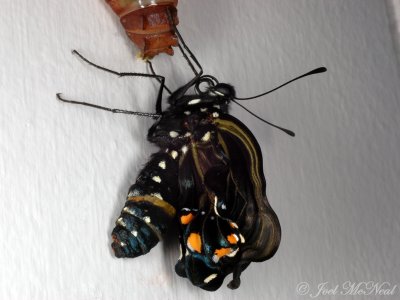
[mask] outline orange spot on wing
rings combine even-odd
[[[215,250],[214,254],[218,256],[220,258],[226,255],[231,253],[232,251],[232,249],[230,248],[222,248]]]
[[[228,240],[230,244],[237,244],[238,240],[237,236],[234,234],[230,234],[232,235],[227,236],[227,240]]]
[[[186,225],[188,224],[193,220],[194,216],[192,213],[190,213],[187,215],[181,216],[180,220],[181,222],[181,224]]]
[[[231,228],[236,229],[238,228],[237,224],[233,222],[229,222]]]
[[[199,253],[201,253],[202,242],[201,241],[201,236],[197,233],[191,233],[188,238],[187,240],[187,244],[190,249]]]

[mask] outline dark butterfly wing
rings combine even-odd
[[[266,260],[276,252],[280,239],[280,227],[277,217],[269,205],[265,193],[265,181],[262,169],[262,158],[259,145],[249,130],[238,120],[228,115],[214,120],[213,126],[210,131],[210,137],[205,143],[197,142],[192,144],[191,148],[181,160],[179,168],[179,176],[181,195],[184,198],[179,201],[187,206],[180,212],[180,219],[182,227],[182,233],[180,238],[183,255],[177,263],[176,270],[179,275],[188,277],[193,284],[207,290],[214,290],[218,289],[227,275],[234,272],[234,279],[229,286],[233,288],[239,287],[239,275],[248,266],[250,262]]]
[[[273,256],[279,247],[281,235],[281,230],[278,218],[269,203],[265,194],[266,183],[263,171],[263,164],[261,150],[259,145],[254,136],[246,126],[237,119],[229,115],[224,115],[216,121],[219,132],[219,140],[225,152],[230,160],[230,186],[228,190],[230,202],[236,203],[242,199],[246,199],[246,205],[242,211],[232,210],[231,215],[236,221],[245,240],[244,246],[242,249],[241,261],[245,262],[253,262],[266,260]]]

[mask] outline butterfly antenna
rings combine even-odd
[[[255,96],[243,98],[235,97],[236,100],[241,100],[239,101],[245,100],[249,100],[261,97],[273,92],[295,81],[308,76],[320,73],[323,73],[327,71],[328,70],[324,67],[320,67],[320,68],[315,69],[307,73],[297,77],[275,88],[271,90]]]
[[[242,108],[255,117],[265,123],[280,130],[293,137],[295,136],[295,133],[292,131],[281,127],[269,122],[262,118],[257,115],[236,101],[234,100],[231,101],[233,102]]]
[[[116,109],[105,107],[90,103],[65,99],[61,95],[61,93],[57,93],[59,94],[56,94],[57,99],[63,102],[71,104],[74,104],[87,106],[107,111],[114,113],[118,113],[134,115],[145,117],[149,117],[155,119],[161,118],[161,114],[150,113],[142,112],[129,111],[127,110]]]

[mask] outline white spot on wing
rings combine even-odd
[[[226,255],[229,257],[234,257],[236,255],[239,250],[239,248],[234,251]]]
[[[212,133],[208,132],[200,139],[205,142],[206,142],[210,140],[211,134]]]
[[[142,219],[147,223],[151,223],[151,218],[148,216],[146,216]]]
[[[201,113],[202,112],[206,112],[207,110],[207,108],[200,108]]]
[[[245,243],[245,239],[243,235],[241,233],[240,235],[240,239],[241,243]]]
[[[197,104],[201,102],[201,99],[192,99],[194,100],[190,100],[188,103],[188,105],[192,105]]]
[[[182,246],[179,247],[180,253],[178,260],[180,260],[184,257],[183,256]]]
[[[163,198],[160,193],[154,193],[150,195],[154,197],[155,197],[161,200],[163,200]]]
[[[220,216],[217,209],[218,199],[218,198],[216,195],[214,198],[214,211],[216,215]]]
[[[214,279],[219,275],[215,273],[208,276],[208,277],[204,279],[204,283],[208,283],[212,280]]]
[[[191,133],[190,132],[186,132],[184,136],[185,137],[190,137],[191,135]]]
[[[212,114],[214,118],[218,118],[219,117],[219,113],[215,112]]]
[[[175,138],[179,136],[179,133],[175,131],[170,131],[169,134],[171,138]]]
[[[194,250],[192,246],[188,241],[187,244],[187,248],[192,252],[194,252]]]
[[[184,114],[186,115],[190,115],[192,113],[189,111],[185,111]]]
[[[166,168],[166,162],[165,161],[161,161],[158,165],[160,168],[165,170]]]
[[[138,233],[136,230],[132,230],[134,231],[131,231],[131,234],[136,237],[137,237]]]
[[[183,146],[181,150],[183,152],[181,153],[186,153],[188,151],[188,147],[187,146]]]
[[[174,150],[172,152],[171,150],[171,155],[173,159],[176,159],[178,156],[178,152]]]
[[[161,183],[161,179],[160,176],[155,176],[153,177],[152,178],[152,179],[154,182]]]

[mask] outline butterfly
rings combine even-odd
[[[295,78],[269,91],[252,97],[240,98],[232,85],[220,82],[212,75],[203,75],[203,69],[175,27],[176,33],[182,44],[179,48],[195,74],[194,78],[173,92],[165,86],[165,78],[155,73],[151,62],[147,60],[152,74],[138,73],[119,73],[94,64],[75,51],[76,55],[94,67],[122,77],[128,76],[153,78],[161,82],[154,113],[136,112],[109,108],[85,102],[68,100],[57,94],[58,99],[64,102],[83,105],[118,113],[122,113],[154,118],[155,122],[148,132],[147,139],[159,147],[159,151],[153,154],[140,172],[135,183],[130,187],[126,201],[112,233],[112,248],[117,258],[132,258],[148,253],[161,239],[174,221],[179,229],[177,234],[180,244],[181,255],[175,267],[178,276],[186,277],[196,286],[209,291],[216,291],[230,273],[234,275],[228,286],[233,289],[240,287],[240,274],[253,262],[261,262],[269,259],[277,252],[281,238],[281,227],[277,216],[270,205],[265,193],[266,185],[263,169],[262,151],[254,135],[240,120],[229,114],[230,104],[237,104],[262,121],[294,137],[293,132],[268,122],[249,110],[238,102],[261,97],[303,77],[327,71],[323,66]],[[163,89],[170,93],[167,110],[162,110]]]

